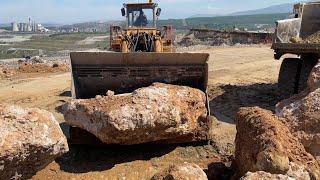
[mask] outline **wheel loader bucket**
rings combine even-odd
[[[155,82],[159,82],[178,85],[182,85],[200,89],[205,92],[206,92],[208,80],[208,66],[207,62],[210,54],[202,53],[128,53],[106,52],[71,52],[72,76],[72,94],[74,98],[81,99],[92,98],[98,95],[105,95],[108,90],[114,91],[116,94],[121,93],[128,93],[142,87],[146,87]]]

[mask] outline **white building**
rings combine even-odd
[[[18,23],[17,22],[13,22],[12,25],[12,31],[14,32],[18,32],[19,30]]]
[[[15,32],[48,32],[49,30],[45,28],[42,24],[37,24],[34,20],[32,21],[30,17],[28,23],[21,23],[13,22],[12,25],[12,31]]]

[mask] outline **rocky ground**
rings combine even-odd
[[[167,168],[173,164],[194,163],[207,172],[209,179],[214,177],[219,179],[229,177],[232,173],[230,166],[234,156],[235,147],[234,143],[236,132],[234,118],[240,107],[249,106],[259,106],[272,111],[278,101],[276,80],[280,65],[280,61],[273,60],[273,51],[267,46],[207,48],[193,51],[210,53],[209,67],[209,86],[210,108],[217,122],[211,130],[211,141],[173,145],[152,145],[147,144],[138,146],[115,146],[97,147],[71,146],[69,153],[57,159],[35,175],[32,179],[146,179],[150,179],[158,172]],[[39,107],[52,112],[60,123],[64,123],[64,118],[61,113],[63,104],[70,101],[70,72],[49,72],[24,72],[10,78],[2,78],[0,86],[0,102],[15,104],[25,107]]]

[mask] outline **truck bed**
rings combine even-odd
[[[275,50],[275,52],[283,54],[287,53],[296,54],[298,55],[311,53],[312,54],[320,54],[320,44],[316,44],[298,43],[273,43],[271,48]]]

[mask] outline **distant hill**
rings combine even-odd
[[[44,22],[46,23],[41,23],[43,26],[48,28],[53,27],[58,27],[63,25],[61,24],[54,23],[48,22]]]
[[[0,26],[1,28],[6,27],[10,27],[12,25],[8,23],[2,24],[4,23],[0,23]]]
[[[104,22],[97,21],[93,22],[87,22],[79,23],[68,25],[64,25],[59,27],[59,29],[68,29],[77,28],[81,31],[89,31],[93,29],[95,29],[99,32],[104,32],[109,31],[110,25],[120,25],[124,23],[124,21],[110,21]]]
[[[175,19],[159,20],[157,24],[159,28],[166,25],[173,25],[175,29],[182,30],[193,28],[202,28],[225,29],[233,29],[234,27],[241,28],[246,28],[250,30],[254,30],[267,28],[274,27],[275,21],[282,19],[286,19],[289,15],[289,13],[280,13],[278,14],[263,14],[247,15],[227,16],[205,17],[195,17],[184,19]],[[78,28],[81,30],[86,30],[95,29],[99,32],[109,31],[109,25],[117,25],[124,26],[125,22],[123,21],[108,21],[106,22],[90,22],[80,23],[69,25],[65,25],[58,28],[63,29]]]
[[[60,24],[52,23],[41,23],[43,26],[48,27],[53,27],[62,26]],[[3,23],[1,24],[0,25],[1,28],[11,27],[11,24],[9,23]]]
[[[287,3],[285,4],[275,5],[268,7],[260,9],[244,11],[233,13],[229,15],[231,15],[235,16],[236,15],[247,15],[264,14],[270,14],[287,13],[291,13],[293,8],[293,4],[291,3]]]
[[[229,14],[223,14],[225,15],[219,14],[197,14],[190,17],[189,18],[208,17],[213,17],[226,16],[230,16],[249,15],[253,15],[270,14],[274,14],[291,13],[293,10],[293,3],[285,3],[287,4],[282,4],[270,6],[265,8],[252,10],[242,11]]]
[[[203,17],[212,17],[223,16],[220,14],[198,14],[194,15],[188,18],[192,18]]]
[[[207,17],[199,17],[183,19],[179,19],[161,20],[158,22],[158,26],[161,26],[169,24],[173,25],[177,29],[201,28],[227,29],[231,29],[235,27],[240,28],[246,28],[250,30],[257,30],[257,29],[273,27],[276,21],[282,19],[286,19],[289,15],[289,13],[281,13],[277,14],[265,14],[245,15],[229,16]]]

